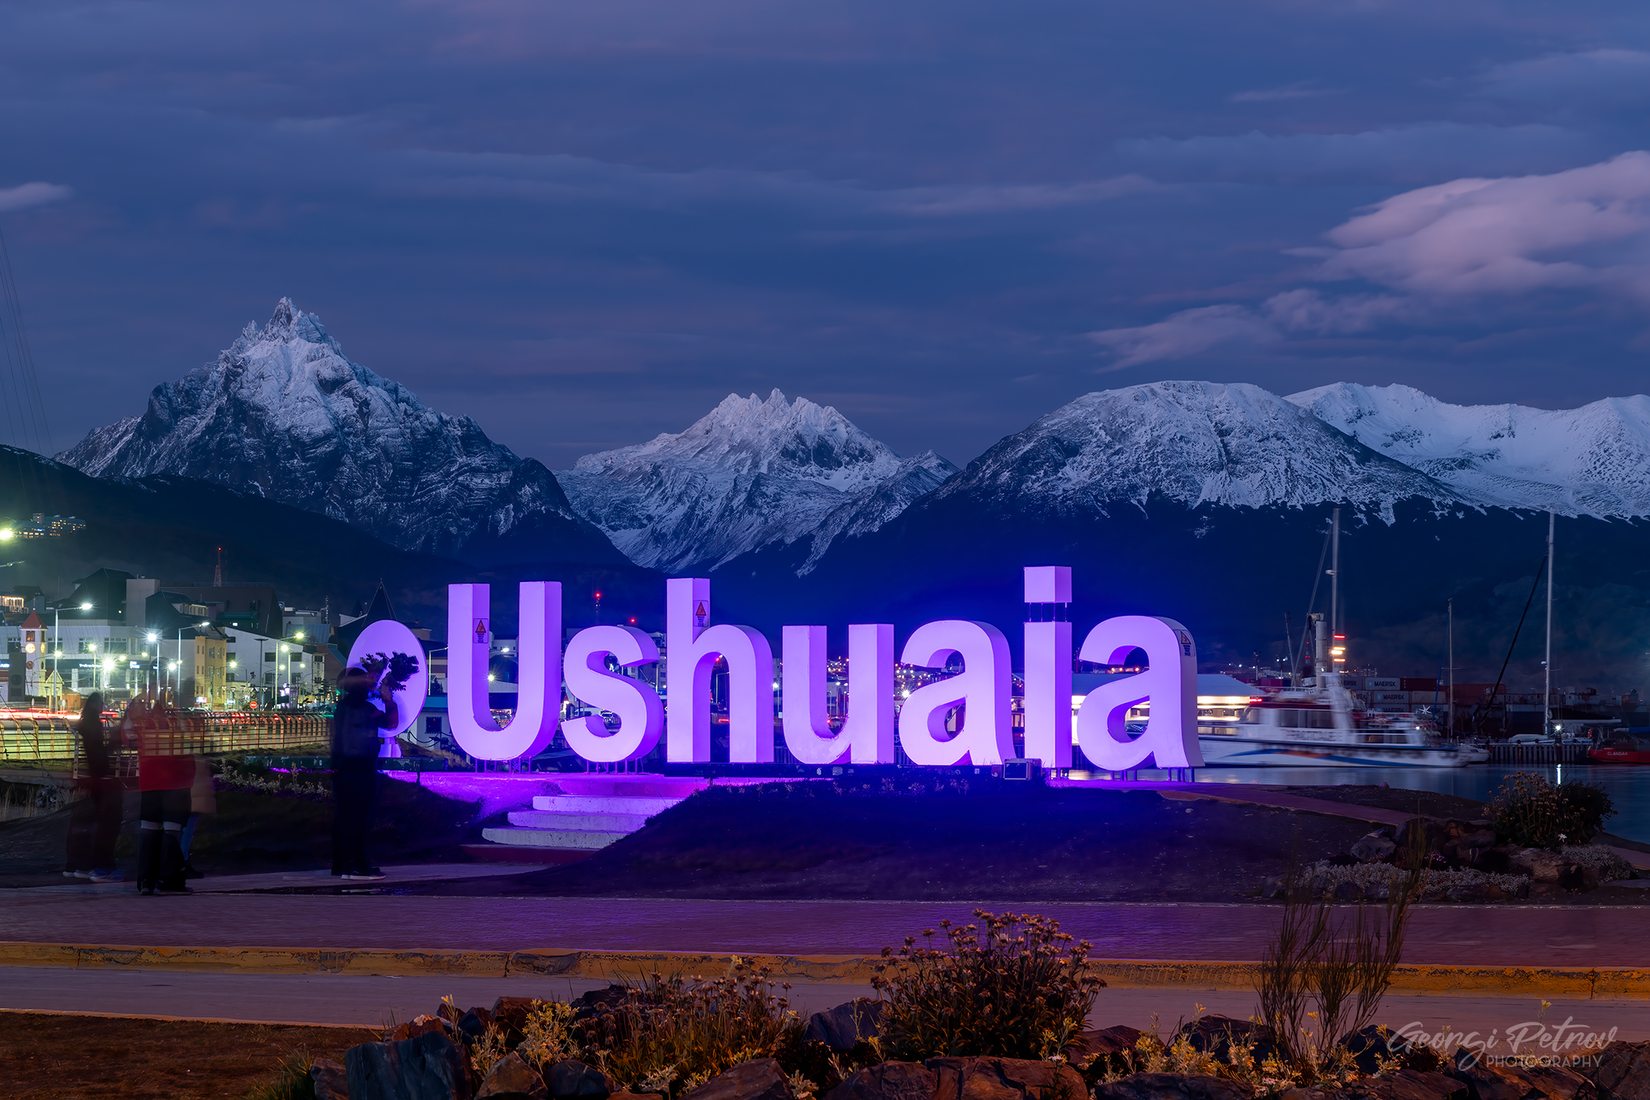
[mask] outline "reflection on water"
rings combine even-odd
[[[1603,787],[1611,799],[1617,812],[1605,826],[1614,835],[1649,843],[1650,839],[1650,767],[1595,765],[1535,765],[1524,767],[1483,765],[1458,768],[1203,768],[1196,773],[1199,781],[1297,786],[1362,785],[1385,785],[1399,789],[1420,790],[1488,801],[1505,776],[1520,771],[1540,772],[1553,782],[1584,781]]]

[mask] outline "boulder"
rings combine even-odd
[[[838,1053],[849,1053],[860,1043],[875,1037],[879,1034],[881,1018],[885,1007],[883,1001],[867,998],[859,998],[814,1014],[808,1018],[804,1032],[804,1040],[822,1042],[831,1050]]]
[[[504,1033],[507,1041],[513,1044],[520,1041],[522,1030],[528,1015],[536,1005],[540,1003],[540,998],[514,996],[500,996],[491,1008],[491,1018]]]
[[[1229,1064],[1231,1051],[1234,1045],[1250,1052],[1257,1064],[1278,1051],[1275,1035],[1267,1025],[1252,1020],[1235,1018],[1217,1014],[1207,1014],[1183,1025],[1176,1034],[1176,1038],[1184,1038],[1194,1050],[1207,1053],[1220,1063]]]
[[[1116,1025],[1108,1028],[1082,1031],[1068,1043],[1063,1053],[1068,1062],[1079,1068],[1094,1066],[1109,1072],[1122,1072],[1144,1032],[1127,1025]]]
[[[935,1076],[934,1100],[1087,1100],[1087,1087],[1079,1074],[1068,1065],[1053,1062],[993,1057],[932,1058],[924,1063]]]
[[[459,1046],[442,1031],[430,1031],[402,1041],[359,1044],[346,1052],[345,1062],[350,1100],[470,1100],[469,1073]]]
[[[1340,1045],[1348,1051],[1359,1071],[1366,1074],[1374,1074],[1381,1063],[1396,1061],[1401,1067],[1429,1072],[1439,1072],[1446,1068],[1445,1058],[1430,1046],[1413,1044],[1388,1029],[1378,1025],[1370,1025],[1342,1037]]]
[[[740,1064],[694,1088],[684,1095],[683,1100],[796,1100],[786,1075],[775,1059],[766,1058]]]
[[[1354,859],[1361,863],[1387,862],[1391,859],[1397,848],[1396,843],[1388,831],[1383,829],[1368,833],[1353,843],[1350,849],[1350,853]]]
[[[487,1076],[476,1096],[477,1100],[548,1100],[549,1094],[543,1077],[517,1053],[511,1052],[499,1060]]]
[[[632,995],[627,986],[611,984],[605,988],[587,991],[569,1002],[574,1009],[578,1018],[583,1018],[604,1013],[617,1007]]]
[[[461,1041],[467,1045],[471,1044],[480,1039],[485,1033],[488,1025],[493,1019],[491,1011],[484,1007],[476,1007],[467,1011],[455,1021],[454,1030]]]
[[[549,1094],[557,1100],[607,1100],[612,1091],[610,1082],[603,1073],[580,1061],[570,1059],[555,1063],[545,1075]]]
[[[424,1014],[396,1026],[386,1038],[390,1041],[401,1041],[432,1032],[446,1034],[448,1024],[444,1017]]]
[[[1469,1086],[1457,1078],[1441,1073],[1404,1069],[1392,1074],[1361,1080],[1347,1087],[1344,1096],[1360,1100],[1470,1100]]]
[[[1576,1071],[1564,1067],[1550,1066],[1524,1066],[1484,1063],[1473,1053],[1463,1048],[1457,1052],[1450,1074],[1468,1085],[1473,1100],[1594,1100],[1597,1094],[1593,1084]]]
[[[311,1063],[309,1074],[312,1089],[315,1100],[349,1100],[348,1080],[344,1065],[334,1059],[318,1058]]]
[[[913,1062],[888,1061],[858,1070],[825,1095],[825,1100],[933,1100],[937,1085],[936,1075],[921,1064]]]
[[[1249,1100],[1255,1093],[1231,1081],[1217,1077],[1196,1075],[1188,1076],[1165,1073],[1140,1073],[1119,1078],[1099,1085],[1093,1093],[1094,1100]]]
[[[1650,1042],[1632,1042],[1618,1041],[1612,1043],[1603,1050],[1591,1075],[1596,1086],[1600,1100],[1650,1100]]]
[[[1528,875],[1535,883],[1557,883],[1563,873],[1564,861],[1559,854],[1542,849],[1524,848],[1509,853],[1509,863],[1514,873]]]

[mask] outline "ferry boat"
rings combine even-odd
[[[1392,714],[1367,711],[1332,673],[1323,686],[1279,692],[1251,703],[1236,721],[1199,722],[1199,740],[1205,766],[1430,767],[1458,767],[1474,762],[1473,756],[1444,741],[1431,721],[1411,713]]]

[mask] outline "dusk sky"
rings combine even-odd
[[[931,447],[959,463],[1079,393],[1169,377],[1251,381],[1283,393],[1336,380],[1412,383],[1447,399],[1564,405],[1644,390],[1650,327],[1650,7],[1641,0],[1202,0],[1138,2],[627,0],[428,0],[250,4],[0,2],[0,210],[57,447],[142,406],[151,387],[206,362],[285,294],[320,316],[352,357],[549,465],[684,426],[729,392],[781,390],[830,403],[906,454]]]

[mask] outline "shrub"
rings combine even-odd
[[[771,983],[768,971],[736,957],[727,976],[712,980],[653,975],[639,986],[628,989],[622,1000],[585,1023],[582,1039],[591,1059],[621,1087],[632,1091],[676,1093],[692,1088],[742,1062],[778,1055],[798,1041],[803,1025],[783,994],[788,987]]]
[[[1088,969],[1090,945],[1060,931],[1057,921],[1035,915],[998,915],[976,910],[977,923],[957,926],[942,921],[946,944],[934,947],[935,930],[907,939],[897,953],[886,948],[871,983],[885,1002],[879,1037],[885,1056],[918,1060],[934,1056],[994,1056],[1040,1059],[1058,1054],[1083,1026],[1103,982]]]
[[[313,1080],[310,1073],[314,1060],[309,1054],[300,1052],[284,1059],[274,1079],[254,1088],[248,1095],[248,1100],[313,1100],[315,1093]]]
[[[1601,880],[1608,881],[1632,878],[1636,870],[1631,864],[1607,846],[1588,845],[1584,846],[1566,846],[1560,849],[1560,855],[1567,862],[1597,872]]]
[[[1385,900],[1403,889],[1411,873],[1401,866],[1380,863],[1346,865],[1318,862],[1309,865],[1300,872],[1298,887],[1310,897],[1331,899],[1336,886],[1346,881],[1360,886],[1367,900]],[[1529,884],[1528,876],[1486,872],[1468,868],[1458,869],[1430,868],[1421,875],[1419,901],[1451,901],[1462,893],[1493,887],[1513,896],[1520,895]]]
[[[1566,843],[1580,845],[1587,843],[1602,831],[1604,820],[1615,812],[1606,791],[1596,785],[1574,782],[1553,785],[1539,772],[1518,772],[1504,780],[1489,803],[1489,817],[1498,835],[1509,842],[1524,847],[1555,849]]]
[[[1269,1029],[1284,1059],[1307,1078],[1331,1078],[1347,1071],[1348,1053],[1338,1044],[1341,1037],[1371,1024],[1400,958],[1410,908],[1421,895],[1424,874],[1418,844],[1409,851],[1402,879],[1391,891],[1389,899],[1378,905],[1359,905],[1348,914],[1290,881],[1279,932],[1264,956],[1257,981],[1261,1019]]]

